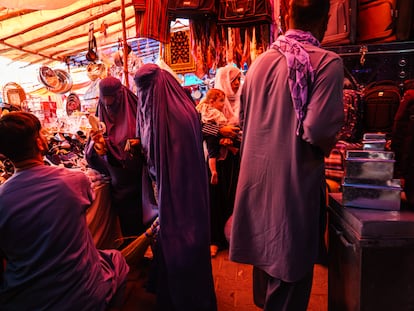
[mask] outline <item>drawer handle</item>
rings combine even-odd
[[[352,249],[355,253],[356,249],[355,244],[352,243],[348,241],[344,235],[343,231],[338,229],[333,225],[331,224],[330,226],[334,232],[338,237],[342,244],[347,248],[352,248]]]

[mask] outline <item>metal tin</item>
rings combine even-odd
[[[386,141],[385,139],[380,139],[376,140],[364,140],[362,141],[364,150],[379,150],[377,151],[383,150],[385,149]]]
[[[345,206],[371,209],[388,210],[400,210],[401,196],[401,187],[395,186],[384,186],[361,184],[351,184],[343,183],[343,189],[342,204]]]
[[[372,159],[360,158],[346,158],[345,161],[345,177],[355,178],[362,179],[367,179],[379,181],[385,181],[389,180],[393,178],[394,170],[394,166],[395,160]]]
[[[392,151],[374,150],[347,150],[346,153],[346,158],[359,158],[374,159],[393,160],[396,154]]]
[[[344,177],[343,182],[343,183],[348,184],[358,184],[373,185],[389,187],[397,187],[397,188],[401,187],[401,180],[399,179],[392,179],[384,181],[365,179],[354,178]]]
[[[363,138],[363,140],[379,140],[386,139],[386,134],[384,133],[364,133]]]

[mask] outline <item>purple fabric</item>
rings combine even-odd
[[[297,135],[301,135],[302,124],[305,117],[308,103],[308,85],[313,83],[314,79],[314,71],[310,62],[309,55],[302,45],[303,43],[313,45],[319,48],[320,44],[319,41],[309,32],[292,29],[287,31],[285,35],[279,36],[276,41],[272,44],[272,48],[278,49],[286,58],[288,69],[288,78],[290,90],[298,121]]]
[[[85,149],[85,157],[89,166],[110,177],[112,186],[110,190],[111,198],[111,207],[116,211],[119,218],[123,236],[127,237],[136,236],[142,233],[157,215],[156,207],[153,196],[147,189],[152,188],[150,179],[143,168],[144,164],[140,155],[130,157],[125,163],[124,167],[121,167],[112,161],[108,160],[108,156],[102,157],[97,155],[93,147],[93,143],[90,142]],[[135,121],[133,126],[135,129]]]
[[[122,84],[120,80],[114,77],[109,76],[101,81],[99,85],[99,87],[100,97],[105,96],[116,96],[118,91],[120,91],[122,87]]]
[[[216,311],[216,303],[209,246],[210,242],[209,208],[207,168],[204,160],[200,120],[194,105],[174,77],[168,72],[153,64],[146,64],[138,70],[135,77],[138,93],[138,108],[137,123],[144,153],[152,177],[155,181],[158,191],[158,200],[160,224],[159,241],[160,252],[157,294],[161,310],[200,311]]]
[[[110,96],[115,96],[115,102],[109,106],[104,105],[101,99],[98,100],[97,114],[100,120],[104,122],[106,126],[106,134],[104,134],[108,149],[112,156],[124,166],[127,166],[129,155],[129,153],[124,151],[126,140],[135,137],[135,127],[130,125],[135,124],[137,108],[137,96],[125,86],[121,84],[117,78],[112,77],[108,77],[102,80],[101,79],[99,86],[101,95]]]
[[[4,278],[0,284],[0,311],[11,310],[105,310],[109,301],[126,278],[129,269],[121,253],[115,250],[97,251],[86,223],[85,210],[90,206],[92,195],[89,181],[83,172],[50,166],[38,166],[14,174],[7,182],[0,187],[0,252],[5,255],[7,262]]]
[[[112,77],[108,77],[100,81],[99,85],[101,97],[98,102],[97,115],[102,122],[106,125],[105,141],[108,148],[108,153],[104,156],[98,156],[93,147],[94,143],[91,139],[85,149],[85,158],[91,167],[110,177],[112,186],[111,191],[112,207],[116,210],[119,218],[123,236],[127,237],[132,236],[136,236],[145,231],[145,225],[151,223],[156,214],[156,210],[153,209],[153,205],[148,196],[142,197],[142,189],[148,187],[149,180],[142,172],[143,159],[141,154],[133,154],[124,150],[127,140],[136,137],[136,122],[137,100],[136,95],[123,85],[117,78]],[[106,106],[101,96],[114,96],[114,102],[110,105]]]

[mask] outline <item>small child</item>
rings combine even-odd
[[[211,256],[215,257],[219,249],[219,245],[224,247],[224,225],[229,216],[229,209],[226,196],[229,190],[229,184],[227,178],[228,170],[226,158],[232,153],[236,155],[239,149],[232,144],[240,144],[240,139],[225,138],[211,134],[204,134],[204,141],[205,150],[208,155],[208,166],[211,174],[210,183],[210,214],[211,236],[211,243],[210,248]],[[208,90],[206,95],[196,107],[201,115],[201,122],[204,124],[214,124],[220,127],[232,124],[228,121],[234,116],[231,114],[226,114],[226,105],[228,104],[225,93],[222,90],[215,88]]]
[[[223,109],[225,104],[225,93],[219,89],[212,88],[207,91],[206,95],[196,107],[197,111],[201,114],[201,121],[204,123],[211,123],[219,125],[227,125],[228,121],[223,113]],[[218,184],[218,176],[216,166],[217,159],[220,159],[225,157],[226,148],[230,148],[234,144],[230,138],[219,138],[215,136],[207,136],[205,139],[207,146],[209,167],[211,174],[211,184]]]

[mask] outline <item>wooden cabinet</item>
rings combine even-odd
[[[329,253],[330,257],[328,275],[328,311],[389,311],[394,310],[403,311],[414,310],[414,211],[384,211],[368,209],[346,208],[341,205],[341,193],[334,193],[329,196]]]

